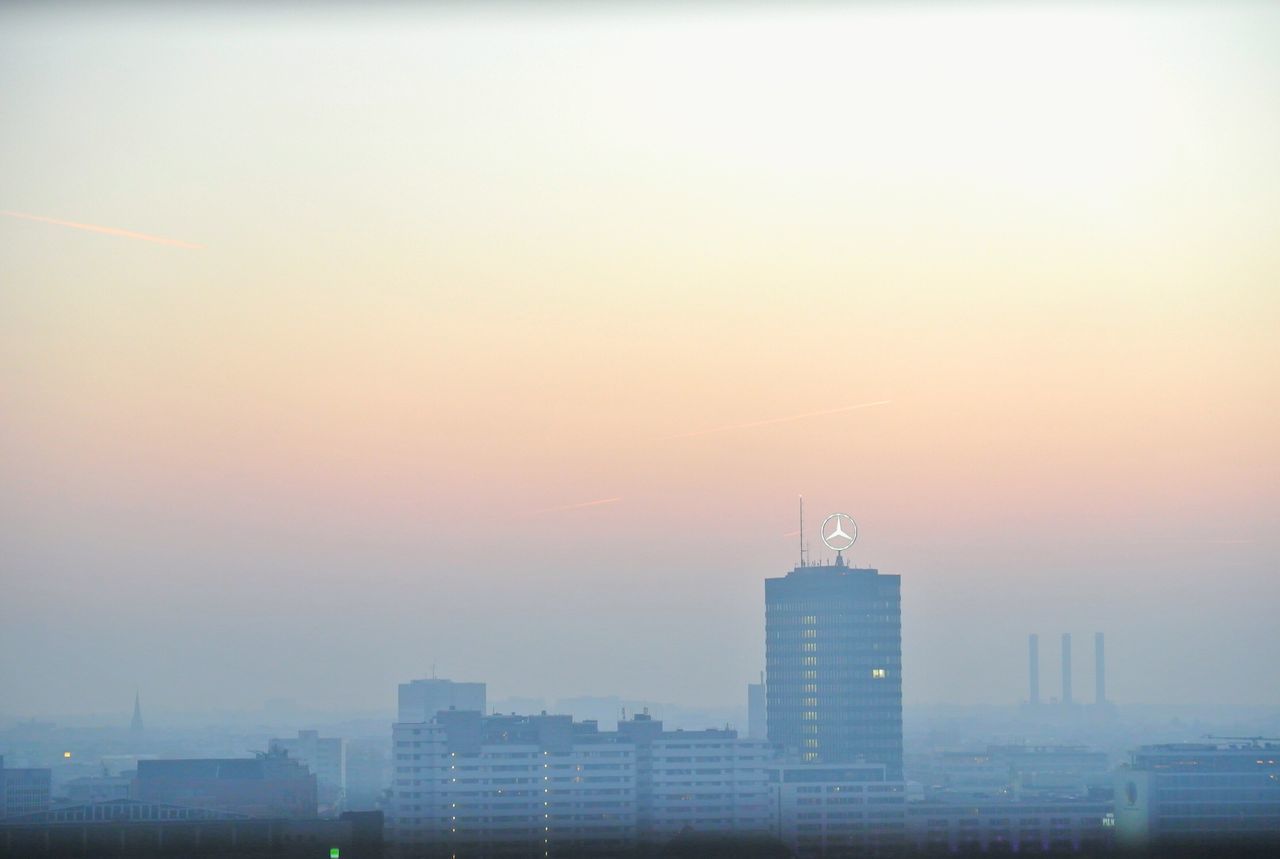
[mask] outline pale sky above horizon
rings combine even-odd
[[[1043,689],[1056,692],[1057,636],[1075,632],[1076,695],[1091,693],[1092,632],[1108,632],[1108,686],[1116,702],[1279,704],[1280,498],[1280,8],[1259,3],[1133,5],[705,5],[696,12],[642,7],[297,7],[11,6],[0,10],[0,540],[0,713],[82,712],[127,707],[136,688],[159,707],[253,705],[278,696],[322,706],[389,705],[398,682],[431,673],[489,683],[491,697],[599,694],[695,704],[739,704],[763,663],[763,582],[796,562],[796,495],[805,494],[810,529],[829,511],[848,511],[862,530],[850,560],[903,576],[905,696],[910,702],[1015,702],[1025,695],[1025,635],[1041,633]]]

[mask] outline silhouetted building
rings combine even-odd
[[[317,777],[318,803],[324,813],[336,813],[344,807],[347,782],[346,740],[341,738],[320,738],[316,730],[300,730],[296,738],[274,738],[269,741],[270,750],[283,750],[292,758],[301,762]]]
[[[1132,753],[1130,764],[1115,773],[1115,815],[1117,838],[1122,846],[1139,848],[1158,847],[1270,844],[1280,846],[1280,743],[1250,742],[1234,745],[1186,743],[1144,746]]]
[[[1072,646],[1070,633],[1063,633],[1061,639],[1061,678],[1062,690],[1061,701],[1064,707],[1069,707],[1073,704],[1072,691]]]
[[[821,763],[853,763],[861,761],[884,764],[892,781],[902,778],[902,711],[900,578],[870,569],[849,568],[839,554],[831,566],[797,566],[786,577],[766,579],[766,686],[768,738],[802,761]]]
[[[317,779],[303,764],[282,753],[265,753],[253,758],[152,760],[139,760],[135,797],[145,803],[161,803],[239,813],[258,818],[314,818],[317,813]]]
[[[65,806],[0,824],[0,857],[54,857],[211,856],[323,856],[336,847],[342,855],[355,855],[348,849],[359,847],[361,857],[381,856],[380,812],[369,819],[320,820],[316,819],[264,819],[238,813],[132,800],[113,801]]]
[[[430,722],[437,712],[450,709],[486,712],[486,684],[432,678],[416,680],[399,685],[397,722]]]

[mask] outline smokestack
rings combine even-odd
[[[1062,703],[1069,706],[1072,702],[1071,633],[1063,633],[1061,640],[1062,686]]]
[[[1106,703],[1105,680],[1104,634],[1098,631],[1094,636],[1095,652],[1095,703],[1101,705]]]
[[[1029,634],[1028,642],[1029,652],[1029,679],[1030,683],[1029,700],[1031,705],[1039,705],[1039,661],[1038,634]]]

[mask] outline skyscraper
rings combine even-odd
[[[830,566],[800,564],[784,577],[766,579],[766,687],[768,738],[802,761],[826,763],[884,763],[889,780],[902,779],[901,605],[899,577],[868,569],[849,568],[840,553]]]

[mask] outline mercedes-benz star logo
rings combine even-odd
[[[822,540],[827,547],[838,552],[849,549],[857,540],[857,528],[856,523],[849,515],[842,513],[835,513],[830,515],[824,520],[820,529],[820,535]],[[834,522],[834,527],[828,527]]]

